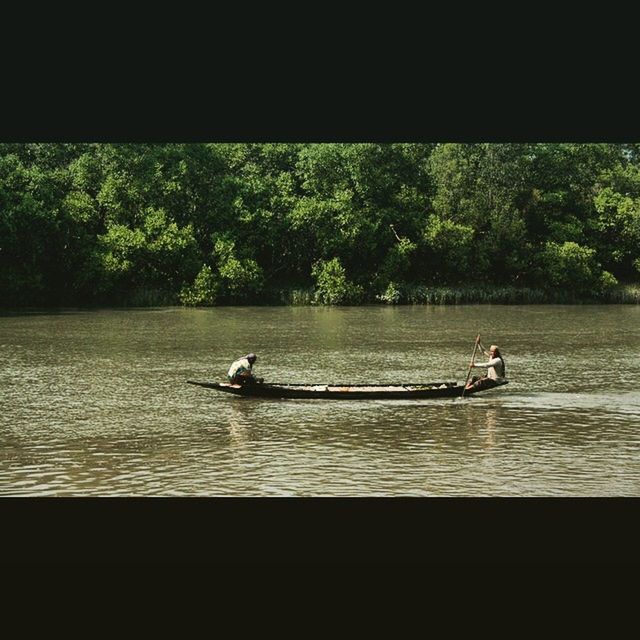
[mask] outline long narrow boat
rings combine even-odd
[[[264,383],[247,384],[243,386],[226,383],[206,382],[187,380],[187,383],[244,397],[311,399],[419,399],[460,397],[465,386],[452,382],[412,383],[392,385],[388,384],[320,384]],[[465,397],[482,392],[469,389],[465,393]],[[497,383],[496,388],[509,382],[505,380]]]

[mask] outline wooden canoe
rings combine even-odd
[[[243,386],[223,383],[188,380],[186,383],[245,397],[308,399],[420,399],[461,397],[464,387],[455,382],[411,383],[394,385],[386,384],[318,384],[262,383],[248,384]],[[493,389],[508,383],[506,380],[498,382],[497,386],[480,391],[469,389],[465,392],[465,397]]]

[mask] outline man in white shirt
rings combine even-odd
[[[490,358],[488,362],[480,363],[471,362],[469,367],[482,368],[487,368],[487,374],[481,377],[474,376],[466,387],[467,390],[473,388],[477,390],[490,388],[496,385],[497,382],[505,378],[506,370],[504,360],[497,345],[492,345],[487,352],[479,342],[479,344],[482,350],[485,355]]]

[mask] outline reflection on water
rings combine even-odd
[[[497,414],[496,409],[490,408],[486,410],[485,419],[485,425],[481,433],[484,437],[484,449],[490,449],[495,445],[497,422]]]
[[[254,308],[118,310],[0,316],[0,495],[159,495],[270,496],[368,495],[465,496],[640,495],[640,393],[635,389],[640,375],[640,308],[628,306],[471,307]],[[463,380],[476,331],[503,347],[511,384],[474,398],[412,401],[372,401],[268,400],[236,398],[184,384],[186,379],[222,379],[232,359],[251,350],[259,354],[258,375],[282,382],[416,382],[428,380]]]

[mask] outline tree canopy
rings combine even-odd
[[[380,300],[397,302],[406,287],[489,285],[575,291],[577,295],[596,296],[622,282],[640,281],[640,157],[637,144],[531,144],[459,143],[339,144],[301,143],[95,144],[0,144],[0,305],[157,304],[205,305],[275,303],[283,290],[312,290],[310,301],[322,304],[345,304]]]

